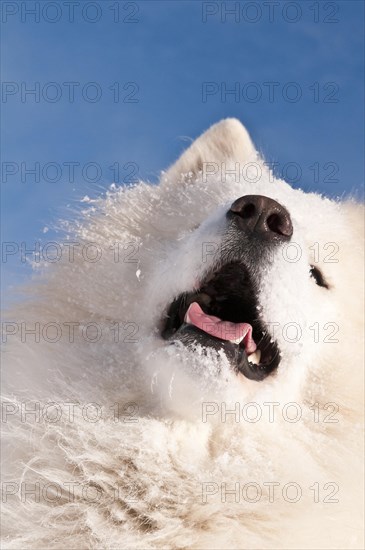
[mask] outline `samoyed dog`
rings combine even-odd
[[[363,208],[353,201],[339,202],[296,189],[273,176],[239,121],[228,119],[216,124],[194,142],[162,176],[159,185],[138,184],[128,188],[112,188],[104,198],[90,202],[75,222],[67,223],[64,242],[42,252],[39,273],[30,287],[28,298],[9,313],[4,322],[3,441],[3,548],[43,549],[324,549],[363,548],[363,414]]]

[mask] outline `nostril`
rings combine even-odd
[[[281,227],[282,221],[281,217],[277,214],[271,214],[267,219],[266,223],[267,223],[268,228],[272,231],[279,234],[282,234]]]
[[[256,212],[256,208],[254,204],[250,203],[246,205],[245,205],[243,209],[241,210],[240,215],[241,217],[245,219],[250,218],[254,216]]]
[[[292,226],[290,220],[284,215],[275,213],[270,215],[269,215],[266,221],[267,226],[269,230],[277,234],[289,237],[292,235]]]

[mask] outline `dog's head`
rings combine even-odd
[[[359,302],[361,298],[361,228],[362,208],[353,203],[341,203],[293,189],[285,182],[274,177],[256,151],[244,127],[237,120],[225,120],[211,128],[193,144],[164,176],[160,185],[169,201],[169,212],[161,215],[161,234],[164,239],[165,255],[151,279],[152,311],[156,312],[155,321],[159,336],[169,346],[185,347],[193,353],[194,361],[206,365],[206,357],[225,357],[236,376],[260,382],[293,373],[299,381],[309,373],[333,375],[332,371],[348,361],[357,362],[359,348],[357,340],[362,324]]]

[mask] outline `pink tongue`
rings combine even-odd
[[[252,337],[252,326],[247,323],[235,323],[227,321],[223,321],[217,317],[205,314],[198,303],[194,302],[189,306],[184,319],[186,323],[191,324],[203,331],[215,337],[223,340],[234,341],[243,340],[246,353],[250,354],[256,351],[256,345]]]

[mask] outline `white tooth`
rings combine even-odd
[[[191,321],[191,320],[188,313],[186,313],[185,317],[184,322],[188,324],[192,324]]]
[[[190,305],[185,315],[184,322],[191,325],[191,323],[192,325],[191,320],[189,316],[189,313]]]
[[[244,338],[244,336],[241,337],[236,339],[231,340],[229,341],[236,344],[240,344]]]
[[[260,350],[256,350],[255,352],[248,356],[248,359],[251,363],[255,364],[259,364],[260,362],[261,356],[261,352]]]

